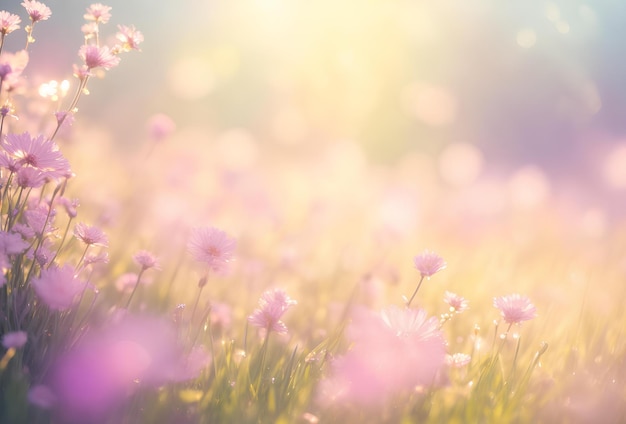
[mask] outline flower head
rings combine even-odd
[[[107,46],[98,47],[100,46],[89,44],[91,45],[82,45],[79,50],[79,55],[84,62],[87,69],[88,70],[95,68],[101,67],[107,70],[119,65],[120,58],[114,55]]]
[[[30,166],[36,168],[46,174],[47,177],[56,178],[67,177],[71,175],[71,171],[69,163],[62,154],[56,144],[52,141],[46,139],[41,135],[33,137],[27,132],[20,134],[8,134],[1,145],[9,156],[16,160],[17,164],[21,166]]]
[[[83,17],[89,21],[93,21],[97,23],[102,23],[104,24],[108,22],[111,17],[110,11],[111,7],[104,5],[100,3],[94,3],[89,6],[86,10],[86,12]]]
[[[414,264],[416,268],[420,273],[422,277],[429,277],[442,270],[446,268],[447,264],[446,263],[441,256],[432,251],[427,250],[422,253],[414,257]]]
[[[12,14],[6,11],[2,10],[0,13],[0,32],[3,36],[12,32],[19,29],[19,25],[21,21],[20,16]]]
[[[494,298],[493,305],[500,310],[502,317],[507,324],[517,324],[535,318],[537,315],[536,308],[530,301],[528,297],[516,293],[508,295]]]
[[[151,252],[144,250],[139,250],[133,257],[133,261],[137,264],[142,267],[142,270],[153,268],[158,269],[160,268],[158,260]]]
[[[75,274],[72,266],[67,264],[61,268],[57,267],[53,267],[42,269],[40,276],[33,279],[32,285],[37,295],[50,309],[62,311],[67,309],[72,306],[76,297],[85,287],[85,283],[79,280]]]
[[[286,292],[280,289],[275,289],[264,292],[259,302],[259,307],[248,317],[248,321],[253,325],[268,332],[273,331],[279,334],[287,334],[287,328],[280,319],[285,312],[293,305],[298,303],[289,297]]]
[[[444,302],[450,306],[450,312],[460,313],[468,309],[468,301],[463,297],[451,292],[446,291],[444,295]]]
[[[21,5],[25,8],[30,18],[33,23],[40,21],[47,20],[51,15],[51,10],[44,4],[40,2],[32,0],[25,0]]]
[[[189,251],[195,260],[208,266],[209,269],[215,272],[222,272],[226,270],[233,257],[236,245],[236,241],[224,232],[214,227],[201,227],[193,230],[187,245]]]
[[[133,25],[130,26],[118,25],[118,32],[115,37],[121,42],[121,46],[119,47],[121,51],[140,50],[139,45],[144,41],[144,37],[142,33],[136,29]]]
[[[90,226],[86,224],[82,223],[78,223],[74,228],[74,236],[88,246],[101,246],[108,247],[108,238],[104,232],[100,229],[94,226]]]

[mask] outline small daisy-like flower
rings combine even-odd
[[[289,297],[286,292],[280,289],[273,290],[269,290],[264,293],[259,301],[259,307],[248,317],[248,321],[253,325],[268,332],[273,331],[279,334],[287,334],[287,327],[280,319],[285,312],[293,305],[298,303]]]
[[[101,47],[94,45],[82,45],[79,51],[79,55],[84,62],[88,70],[99,67],[101,67],[107,70],[119,65],[120,58],[111,53],[110,49],[106,46]]]
[[[447,365],[453,368],[462,368],[468,365],[471,361],[471,356],[463,353],[457,353],[450,355],[446,355],[446,361]]]
[[[84,243],[89,246],[101,246],[108,247],[108,238],[104,232],[100,229],[94,226],[90,226],[86,224],[82,223],[78,223],[74,228],[74,236],[78,239]]]
[[[47,177],[56,178],[68,177],[71,173],[70,165],[54,142],[46,139],[41,135],[33,137],[27,132],[20,134],[8,134],[2,144],[7,154],[11,156],[22,166],[31,166],[36,168],[45,173]]]
[[[508,295],[494,298],[493,306],[500,310],[502,317],[507,324],[518,324],[524,321],[531,320],[537,316],[536,307],[533,305],[528,297],[516,293]]]
[[[83,17],[89,21],[93,21],[104,24],[108,22],[111,17],[110,11],[112,8],[104,5],[100,3],[94,3],[89,6],[86,10],[86,12]]]
[[[32,279],[32,285],[37,295],[50,309],[62,311],[70,308],[79,294],[85,288],[85,284],[77,278],[71,265],[67,264],[61,268],[57,267],[53,267],[42,269],[40,276]]]
[[[434,252],[427,250],[422,253],[414,257],[414,264],[416,268],[420,273],[422,277],[429,277],[442,270],[446,268],[447,265],[443,258]]]
[[[130,26],[118,25],[118,32],[115,37],[121,42],[120,50],[125,51],[135,50],[140,51],[139,46],[144,40],[144,36],[140,31],[136,30],[133,25]]]
[[[468,301],[463,297],[451,292],[446,291],[444,295],[444,302],[450,306],[450,312],[460,313],[468,309]]]
[[[215,272],[221,272],[226,270],[228,265],[233,257],[236,245],[236,241],[230,237],[225,232],[213,227],[201,227],[193,230],[187,245],[189,251],[196,261],[207,265],[209,269]]]
[[[25,345],[28,339],[26,332],[22,331],[17,331],[13,332],[9,332],[5,334],[2,338],[2,344],[6,349],[13,348],[19,348]]]
[[[0,11],[0,32],[3,36],[12,32],[19,29],[19,25],[21,21],[20,17],[3,10],[4,11]]]
[[[51,15],[51,10],[44,4],[40,2],[32,0],[27,0],[20,4],[26,9],[26,10],[30,18],[33,23],[40,21],[47,20]]]
[[[142,270],[146,270],[152,268],[156,269],[160,269],[160,266],[158,260],[151,252],[144,250],[139,250],[133,257],[133,261],[137,264],[142,267]]]

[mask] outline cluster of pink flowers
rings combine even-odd
[[[259,307],[248,317],[248,321],[253,325],[259,328],[267,334],[274,332],[278,334],[287,334],[287,328],[285,324],[280,320],[284,313],[292,306],[298,303],[289,297],[286,292],[280,289],[274,289],[265,291],[259,301]]]

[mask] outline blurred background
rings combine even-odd
[[[101,31],[113,35],[116,24],[133,24],[145,34],[142,53],[124,56],[120,69],[112,69],[103,80],[90,82],[91,97],[81,99],[81,119],[106,123],[121,148],[130,148],[145,135],[145,120],[159,111],[172,117],[180,131],[191,128],[206,133],[208,142],[224,135],[262,151],[301,155],[330,144],[348,142],[368,164],[394,167],[408,157],[419,157],[414,166],[432,166],[438,180],[451,189],[463,189],[497,178],[521,189],[522,202],[540,202],[547,198],[563,200],[591,213],[592,219],[603,225],[619,220],[626,211],[624,192],[626,185],[626,81],[625,39],[626,3],[616,0],[503,2],[494,0],[397,1],[317,0],[189,0],[157,3],[146,0],[110,0],[113,18]],[[71,64],[78,61],[76,53],[82,41],[82,15],[89,2],[74,0],[47,0],[54,17],[36,26],[30,69],[47,69],[49,79],[71,79]],[[2,8],[24,15],[18,0],[4,0]]]

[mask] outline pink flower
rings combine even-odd
[[[215,272],[222,272],[226,270],[233,257],[236,244],[235,240],[231,238],[224,232],[213,227],[193,228],[188,244],[188,249],[196,261],[207,265],[209,269]]]
[[[53,141],[47,140],[41,135],[37,137],[31,137],[27,131],[21,134],[8,134],[2,144],[2,146],[8,155],[15,159],[20,166],[31,166],[45,173],[47,177],[56,178],[69,177],[71,173],[69,162],[64,158],[57,145]]]
[[[443,258],[434,252],[427,250],[422,253],[414,257],[414,264],[416,268],[421,274],[422,277],[429,277],[442,270],[446,268],[447,265]]]
[[[86,224],[82,223],[78,223],[74,228],[74,236],[88,246],[101,246],[108,247],[108,238],[104,232],[100,229],[94,226],[90,226]]]
[[[119,32],[116,34],[116,38],[121,42],[120,50],[125,51],[136,50],[140,51],[139,46],[144,40],[143,34],[139,31],[132,25],[129,27],[122,25],[118,25]]]
[[[4,84],[8,85],[8,90],[17,85],[18,85],[21,74],[28,64],[29,60],[29,56],[26,50],[21,50],[15,53],[4,53],[0,54],[0,79],[3,83],[3,91],[4,89]]]
[[[3,36],[12,32],[19,29],[19,25],[21,21],[20,17],[3,10],[4,11],[0,11],[0,32]]]
[[[31,235],[45,236],[54,231],[52,223],[56,213],[54,209],[50,211],[48,206],[42,204],[38,206],[27,210],[24,213],[26,221],[27,227],[32,233],[32,235],[26,233],[22,233],[28,238],[33,236]],[[13,227],[17,232],[17,224]]]
[[[446,291],[444,295],[444,302],[450,306],[450,312],[460,313],[468,309],[468,301],[463,297],[451,292]]]
[[[264,292],[259,302],[259,307],[248,317],[248,321],[253,325],[268,332],[273,331],[279,334],[287,334],[287,327],[280,319],[285,312],[293,305],[298,303],[293,300],[281,289],[275,289]]]
[[[29,243],[25,242],[22,237],[18,234],[14,233],[9,233],[4,231],[0,231],[0,251],[8,255],[15,254],[19,254],[23,252],[29,247]]]
[[[121,275],[116,279],[115,284],[116,289],[121,292],[128,292],[132,291],[137,283],[138,278],[138,274],[133,272],[129,272]],[[148,285],[152,284],[153,280],[150,276],[141,277],[140,284],[144,285]]]
[[[383,310],[379,315],[366,310],[357,310],[348,329],[347,335],[352,347],[344,356],[337,359],[332,363],[332,372],[329,378],[323,381],[320,390],[320,400],[325,403],[355,403],[361,405],[379,405],[398,395],[412,393],[417,386],[431,386],[435,384],[437,375],[444,365],[446,345],[437,317],[429,317],[423,309],[400,308],[393,306]]]
[[[144,250],[139,250],[133,257],[133,261],[137,264],[142,267],[142,270],[146,270],[151,268],[160,269],[159,263],[157,259],[151,252]]]
[[[18,186],[22,188],[38,188],[43,186],[46,182],[46,175],[40,170],[36,168],[30,167],[23,167],[18,169],[16,173],[16,181]]]
[[[82,45],[79,50],[79,55],[83,60],[87,69],[88,70],[99,67],[101,67],[107,70],[116,66],[119,64],[120,58],[112,54],[107,46],[100,47],[95,45]]]
[[[61,268],[57,267],[51,267],[46,269],[42,269],[40,276],[32,279],[32,285],[37,295],[50,309],[62,311],[70,308],[73,304],[76,297],[85,289],[85,283],[79,280],[75,274],[73,267],[68,264]]]
[[[148,120],[147,127],[148,132],[152,139],[156,141],[161,141],[168,136],[175,130],[176,126],[173,120],[168,116],[164,114],[160,113],[154,115]]]
[[[25,345],[28,339],[27,333],[23,331],[17,331],[13,332],[9,332],[3,335],[2,340],[2,344],[6,349],[13,348],[19,348]]]
[[[507,324],[518,324],[524,321],[531,320],[537,316],[536,308],[530,301],[528,297],[516,293],[509,295],[494,298],[493,305],[500,310],[502,317]]]
[[[102,23],[104,24],[108,22],[111,17],[110,11],[111,7],[103,5],[100,3],[96,3],[90,5],[86,10],[86,12],[83,17],[87,20],[95,21],[97,23]]]
[[[20,4],[26,9],[26,10],[30,18],[33,23],[40,21],[47,20],[51,15],[51,10],[44,4],[40,2],[32,0],[27,0]]]
[[[168,320],[154,316],[145,316],[123,315],[117,321],[108,323],[103,329],[94,329],[85,333],[78,343],[52,365],[47,383],[57,397],[56,408],[59,422],[86,423],[99,422],[117,422],[115,413],[133,393],[137,387],[160,386],[169,381],[191,377],[207,364],[205,356],[198,352],[193,352],[190,357],[185,357],[174,327]]]

